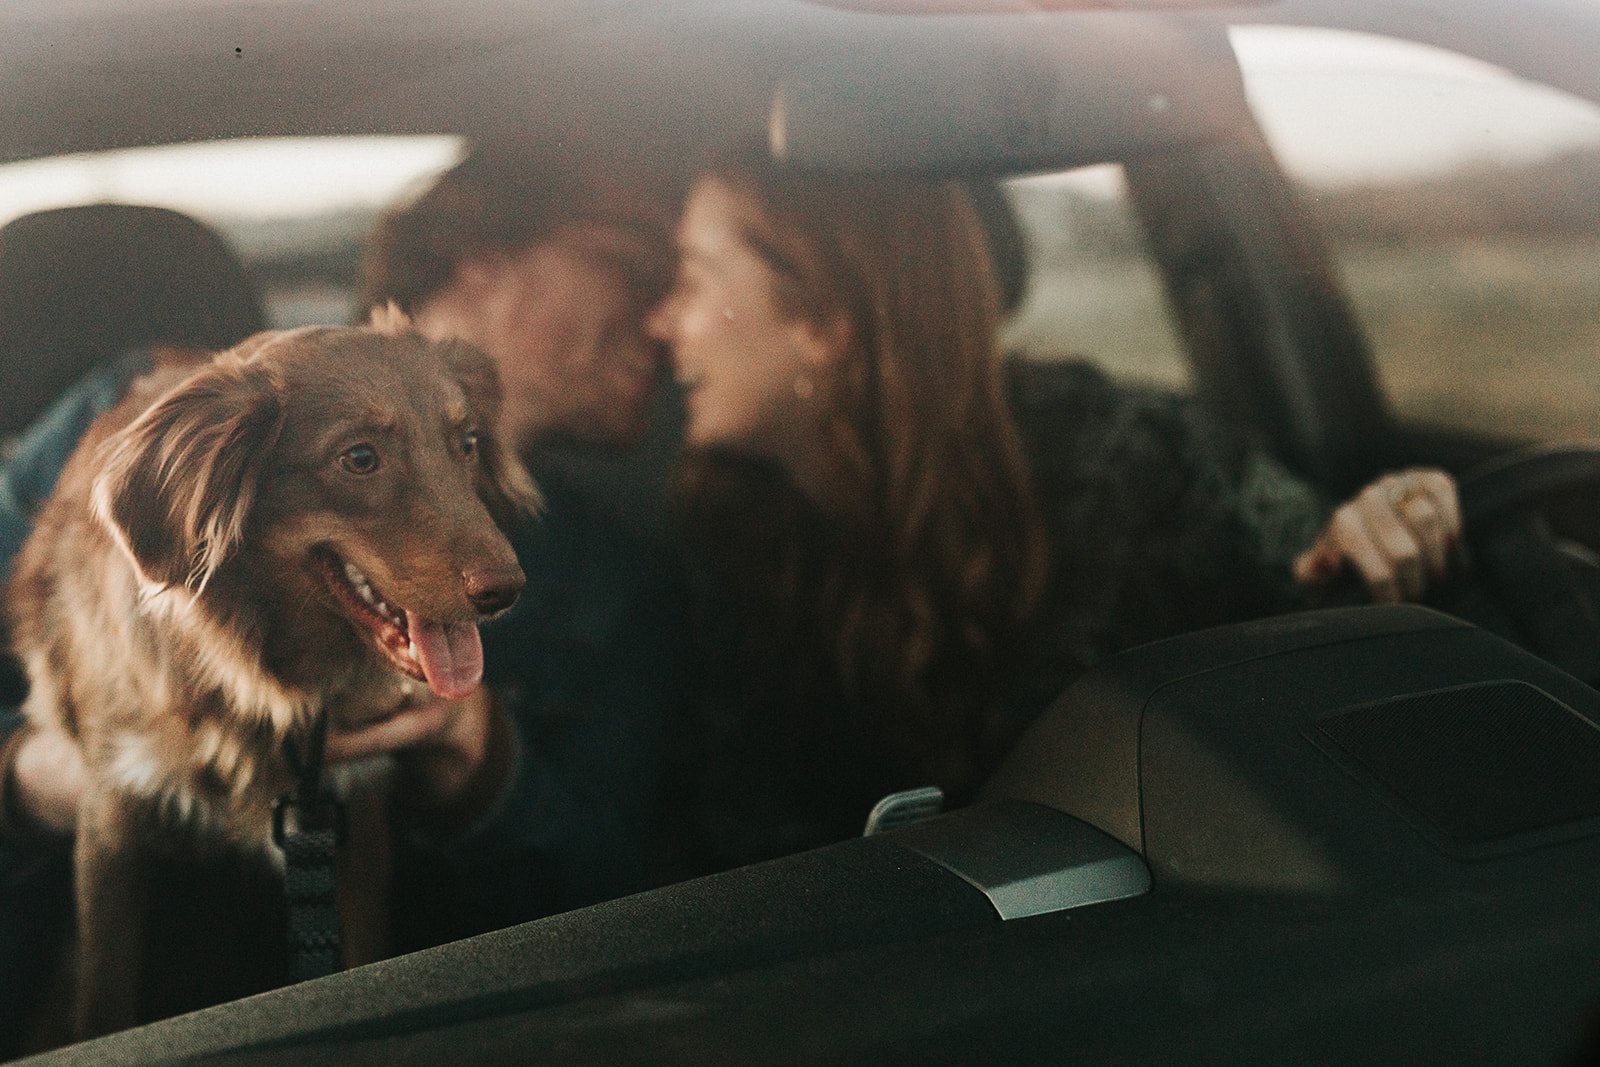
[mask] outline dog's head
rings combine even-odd
[[[396,320],[368,328],[314,328],[258,335],[194,373],[106,442],[92,494],[95,511],[150,585],[184,591],[196,601],[247,599],[258,605],[263,629],[293,633],[283,644],[322,644],[326,655],[348,654],[352,642],[373,648],[403,673],[427,682],[439,696],[460,697],[477,685],[483,668],[477,622],[510,606],[525,579],[500,526],[539,506],[534,482],[495,432],[501,393],[492,362],[468,345],[427,341]]]

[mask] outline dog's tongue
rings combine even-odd
[[[408,610],[407,615],[408,631],[421,667],[432,691],[442,698],[454,700],[467,696],[481,681],[483,670],[483,648],[476,625],[470,622],[444,624],[426,619]]]

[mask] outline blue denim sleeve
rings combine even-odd
[[[9,576],[11,563],[31,530],[34,514],[52,492],[71,454],[95,419],[117,402],[134,376],[150,369],[149,353],[137,349],[115,362],[95,368],[74,384],[19,437],[0,475],[0,582]]]
[[[21,548],[31,530],[31,514],[23,508],[12,489],[8,468],[0,471],[0,584],[9,578],[11,563]]]

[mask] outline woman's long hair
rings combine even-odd
[[[822,325],[843,316],[850,344],[835,373],[817,382],[815,401],[830,411],[831,466],[843,473],[846,514],[808,515],[795,503],[780,527],[773,523],[782,508],[723,507],[726,519],[758,524],[771,533],[743,545],[764,555],[766,591],[791,618],[773,637],[808,644],[852,696],[865,704],[873,721],[864,725],[899,772],[964,794],[1009,740],[997,716],[1002,674],[1038,602],[1047,571],[1042,530],[1018,433],[1009,412],[998,336],[999,300],[983,227],[960,184],[906,179],[814,177],[743,168],[718,175],[750,208],[744,240],[775,272],[780,308]],[[723,537],[723,550],[738,551],[739,538]],[[700,488],[714,482],[701,459]],[[821,539],[822,545],[784,543],[796,538]]]

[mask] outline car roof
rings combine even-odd
[[[1229,23],[1300,23],[1378,30],[1453,47],[1590,97],[1600,96],[1600,76],[1584,43],[1600,29],[1600,6],[1573,0],[1462,0],[1443,21],[1429,0],[1295,0],[1217,5],[1183,0],[583,0],[80,0],[13,0],[0,22],[0,162],[83,151],[250,136],[458,132],[475,138],[540,138],[585,152],[622,144],[642,156],[698,156],[767,144],[801,162],[859,168],[1017,171],[1096,160],[1223,129],[1238,113],[1223,29]]]

